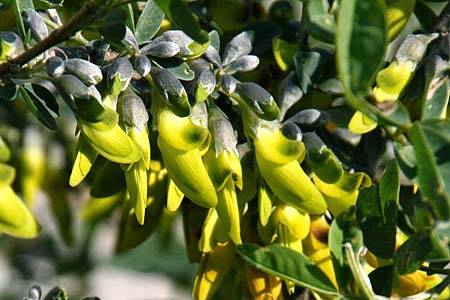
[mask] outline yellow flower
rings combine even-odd
[[[327,208],[324,198],[317,188],[303,170],[297,160],[305,150],[303,143],[297,140],[289,139],[285,137],[279,128],[275,129],[260,127],[257,136],[254,140],[256,159],[258,166],[262,176],[270,188],[280,200],[299,210],[314,214],[319,214],[324,213]]]

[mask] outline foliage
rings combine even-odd
[[[117,222],[116,253],[123,253],[143,243],[158,230],[167,230],[178,214],[182,217],[187,258],[199,266],[192,289],[194,299],[230,298],[255,299],[295,299],[299,295],[321,299],[449,299],[450,156],[450,125],[448,115],[450,57],[449,34],[450,5],[421,0],[259,1],[212,0],[198,1],[166,0],[130,1],[115,0],[79,2],[2,0],[0,10],[0,232],[17,238],[35,238],[41,229],[32,213],[38,190],[45,191],[62,240],[70,248],[82,247],[82,259],[68,266],[89,265],[88,248],[95,229],[108,218]],[[73,212],[67,182],[74,189],[89,189],[89,197],[81,209]],[[88,232],[81,238],[74,233],[75,216],[79,216]]]

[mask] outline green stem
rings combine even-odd
[[[346,261],[349,266],[355,280],[360,289],[362,294],[365,298],[370,300],[377,299],[376,295],[373,291],[370,281],[364,271],[359,261],[360,254],[363,248],[361,247],[358,251],[356,255],[354,253],[352,244],[348,243],[343,244]]]
[[[28,49],[28,43],[26,40],[26,36],[27,36],[25,28],[21,14],[21,11],[19,6],[19,2],[18,0],[14,0],[13,3],[13,8],[14,14],[19,31],[22,39],[25,43],[25,48]]]
[[[443,275],[450,275],[450,269],[445,269],[433,267],[427,266],[420,266],[420,270],[426,272],[430,272]]]

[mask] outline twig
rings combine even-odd
[[[68,39],[86,25],[92,23],[95,19],[95,17],[98,13],[98,9],[106,2],[100,1],[89,0],[65,25],[58,28],[51,32],[49,36],[21,54],[6,62],[0,65],[0,77],[9,73],[15,70],[19,70],[24,65],[42,53],[54,46]]]

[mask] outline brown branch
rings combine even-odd
[[[45,51],[54,46],[68,39],[86,25],[91,23],[94,21],[97,14],[96,10],[99,9],[100,4],[95,4],[103,1],[97,1],[89,0],[66,24],[56,29],[49,34],[49,36],[21,54],[11,59],[4,63],[0,64],[0,77],[9,73],[13,73],[14,71],[19,69],[24,65]]]

